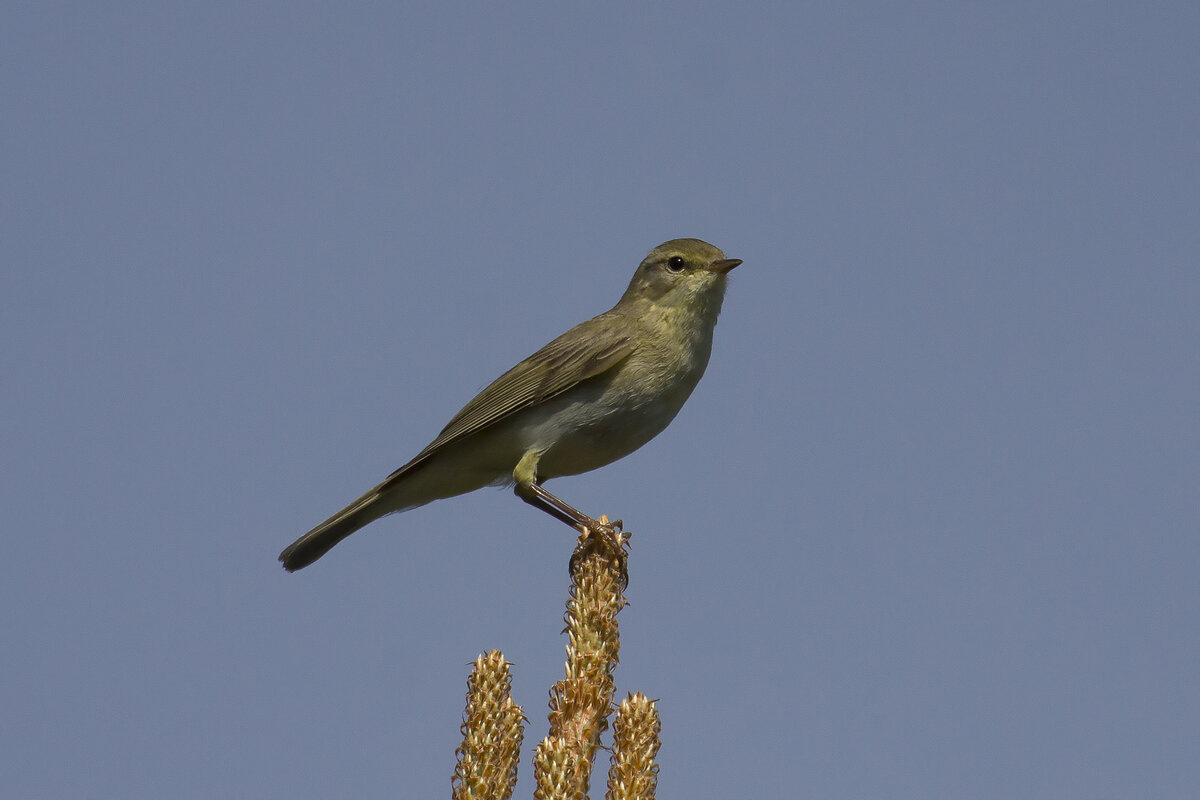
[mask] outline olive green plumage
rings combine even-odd
[[[540,484],[550,478],[581,473],[606,465],[636,450],[664,429],[681,408],[705,370],[729,271],[741,263],[699,239],[674,239],[655,248],[639,266],[622,298],[612,309],[575,326],[499,377],[466,405],[428,446],[377,486],[297,540],[279,556],[290,572],[311,564],[348,535],[380,517],[491,485],[514,484],[519,497],[575,527],[598,524],[549,493]]]

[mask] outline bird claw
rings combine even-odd
[[[585,526],[583,532],[569,562],[570,573],[574,577],[584,560],[591,556],[600,556],[610,563],[616,563],[622,590],[628,587],[628,566],[625,546],[628,539],[628,533],[623,530],[623,522],[619,520],[610,523],[605,515],[601,515],[594,526]]]

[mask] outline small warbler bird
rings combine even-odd
[[[459,411],[428,446],[378,485],[288,546],[278,558],[290,572],[311,564],[352,533],[383,516],[492,485],[513,484],[517,497],[582,531],[608,528],[549,493],[542,484],[548,479],[591,471],[630,454],[666,428],[699,382],[709,361],[714,328],[720,311],[729,272],[742,263],[702,240],[686,238],[668,241],[653,249],[639,266],[623,296],[613,308],[568,330],[494,381]]]

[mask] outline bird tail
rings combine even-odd
[[[393,509],[384,508],[378,489],[369,492],[298,539],[281,552],[279,560],[287,571],[293,572],[312,564],[342,540],[361,528],[387,514]]]

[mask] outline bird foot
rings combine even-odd
[[[586,558],[598,556],[617,567],[622,590],[628,587],[627,543],[629,538],[629,533],[624,531],[622,519],[610,522],[606,515],[601,515],[598,520],[593,520],[595,525],[585,525],[569,563],[570,573],[574,577]]]

